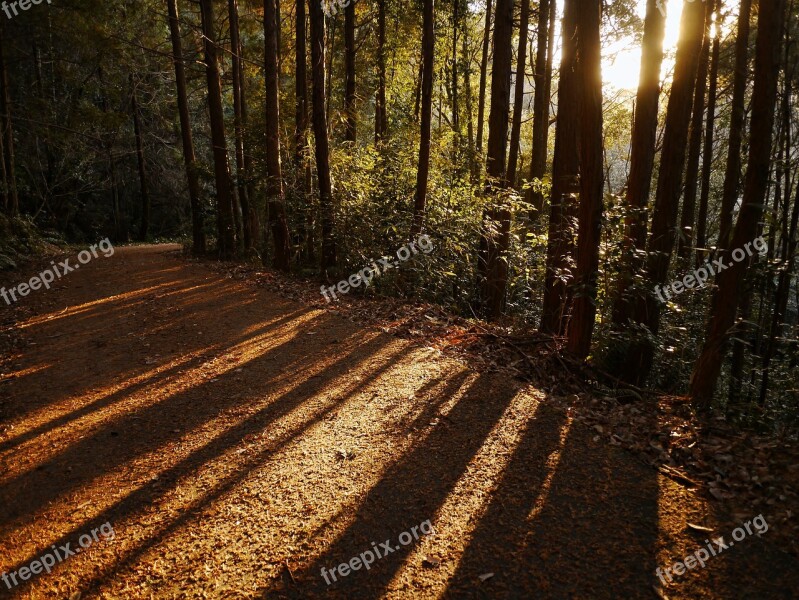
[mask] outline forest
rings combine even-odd
[[[0,597],[412,598],[790,598],[799,596],[799,280],[799,9],[794,0],[306,0],[19,0],[0,4],[0,472]],[[55,548],[68,540],[84,554],[63,560]]]

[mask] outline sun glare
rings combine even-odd
[[[627,89],[634,90],[638,87],[641,53],[640,43],[636,43],[629,39],[624,39],[612,45],[605,46],[603,50],[602,73],[604,83],[617,89]],[[665,54],[661,74],[665,78],[671,71],[674,63],[674,55],[679,33],[680,20],[682,4],[676,0],[670,0],[667,5],[666,26],[664,42],[664,48]],[[638,14],[643,21],[646,10],[646,0],[639,0],[637,6]]]

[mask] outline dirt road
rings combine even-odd
[[[16,574],[0,581],[0,596],[28,598],[154,598],[657,598],[658,592],[670,598],[790,598],[799,596],[799,564],[769,544],[768,532],[730,544],[734,523],[714,513],[713,505],[596,437],[594,432],[548,404],[541,393],[495,374],[481,374],[426,348],[360,326],[322,309],[300,305],[268,290],[231,280],[203,265],[182,260],[176,246],[119,247],[113,257],[97,259],[61,279],[53,290],[36,292],[0,313],[3,322],[15,322],[23,344],[0,374],[0,571]],[[707,545],[704,540],[721,535],[729,548],[663,586],[654,572]],[[691,530],[687,523],[709,526],[714,533]]]

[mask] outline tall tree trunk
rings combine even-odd
[[[579,92],[579,82],[576,74],[577,48],[576,30],[578,9],[576,0],[566,0],[564,8],[560,77],[558,92],[558,109],[553,162],[553,179],[551,196],[543,305],[540,329],[546,333],[561,335],[565,332],[569,287],[571,283],[571,258],[574,252],[573,234],[577,215],[577,197],[580,191],[579,176],[579,143],[577,122],[579,118],[578,108],[574,100]]]
[[[321,266],[323,274],[336,265],[336,247],[334,235],[335,222],[329,161],[329,145],[326,112],[326,97],[325,80],[326,76],[325,47],[325,17],[320,3],[312,0],[309,5],[311,32],[312,88],[312,117],[315,141],[315,152],[320,201],[322,243]]]
[[[573,313],[568,327],[568,350],[580,358],[585,358],[589,354],[596,313],[597,280],[599,268],[599,253],[603,204],[603,126],[600,27],[602,6],[600,0],[580,0],[577,20],[578,68],[580,87],[578,98],[580,113],[580,202],[578,222],[578,238],[575,277]]]
[[[521,0],[521,8],[515,82],[513,110],[507,172],[506,178],[510,186],[515,186],[521,127],[521,119],[524,100],[524,89],[526,81],[525,75],[528,40],[529,13],[530,0]]]
[[[138,237],[140,241],[146,241],[149,230],[151,205],[147,183],[146,166],[143,146],[142,129],[136,92],[137,79],[132,73],[129,76],[129,82],[131,86],[131,110],[133,119],[137,161],[140,186],[142,212],[140,228]]]
[[[728,138],[728,150],[722,196],[720,218],[720,229],[717,247],[726,250],[732,226],[732,218],[734,207],[738,198],[741,166],[741,151],[745,118],[745,102],[747,82],[750,24],[750,17],[752,0],[741,0],[739,9],[735,47],[735,63],[732,87],[733,91]]]
[[[453,0],[453,11],[452,22],[453,28],[452,51],[452,69],[451,90],[452,116],[451,125],[454,133],[455,157],[457,161],[457,151],[459,143],[460,129],[458,93],[458,52],[457,44],[459,20],[459,5],[462,0]]]
[[[201,0],[202,24],[205,52],[209,110],[217,199],[218,250],[221,259],[229,259],[233,257],[236,249],[233,210],[233,186],[228,159],[218,60],[218,52],[215,34],[215,22],[213,8],[213,0]]]
[[[781,36],[775,33],[783,30],[785,4],[784,0],[760,3],[752,104],[752,117],[748,164],[745,178],[743,202],[731,240],[730,246],[737,250],[753,240],[757,232],[765,201],[771,153],[777,85],[780,63],[780,50]],[[735,319],[738,300],[748,261],[733,262],[731,266],[718,274],[716,290],[713,299],[705,343],[693,371],[690,387],[690,395],[700,409],[707,409],[711,403],[723,360],[723,353],[729,330]]]
[[[480,76],[478,104],[477,129],[476,151],[480,161],[482,161],[483,155],[483,140],[486,88],[491,25],[492,19],[492,0],[487,0],[485,18],[485,22],[482,53]]]
[[[282,176],[279,129],[278,48],[278,24],[275,0],[264,0],[264,25],[265,49],[264,72],[265,76],[266,134],[266,185],[267,219],[274,243],[275,249],[274,266],[279,270],[288,271],[290,267],[290,237],[286,217]]]
[[[710,48],[710,28],[714,6],[714,0],[706,0],[706,13],[705,26],[696,79],[691,121],[685,181],[684,199],[680,225],[680,235],[678,241],[677,253],[680,258],[687,259],[695,240],[696,204],[696,198],[698,186],[700,153],[702,145],[702,132]]]
[[[19,215],[19,204],[16,180],[15,149],[14,145],[11,100],[8,75],[4,52],[4,25],[0,25],[0,88],[0,114],[0,124],[2,128],[5,172],[8,183],[8,200],[6,210],[9,215],[13,217]]]
[[[301,183],[305,215],[304,224],[304,238],[307,259],[313,262],[315,245],[314,234],[314,209],[311,194],[311,188],[310,165],[308,153],[308,130],[309,124],[307,78],[307,42],[306,31],[307,25],[306,0],[296,0],[295,71],[295,93],[296,99],[294,164],[297,181]]]
[[[423,63],[421,93],[421,126],[416,188],[415,192],[411,238],[421,231],[425,214],[430,160],[432,105],[434,54],[435,35],[434,28],[434,0],[424,0],[423,15],[422,62]]]
[[[476,159],[474,143],[475,143],[474,132],[473,105],[473,98],[471,86],[471,57],[468,51],[468,33],[469,29],[468,24],[464,27],[462,41],[462,53],[465,62],[463,75],[464,77],[464,91],[466,106],[468,147],[468,153],[470,180],[473,185],[477,185],[478,177],[477,167],[478,163]]]
[[[512,61],[513,5],[513,0],[497,0],[494,26],[491,98],[486,164],[486,197],[489,204],[483,215],[481,243],[482,298],[486,317],[493,319],[498,318],[504,309],[505,293],[507,284],[509,236],[511,215],[502,191],[509,185],[506,179],[506,157]]]
[[[699,210],[697,219],[696,238],[696,245],[698,249],[696,253],[696,265],[703,263],[707,254],[706,248],[707,244],[706,223],[707,218],[710,192],[710,183],[712,171],[714,131],[715,125],[715,114],[717,98],[718,73],[720,54],[721,29],[723,24],[721,0],[717,0],[718,4],[716,12],[716,27],[711,59],[709,80],[708,99],[703,156]]]
[[[697,71],[703,37],[706,10],[704,4],[685,2],[681,18],[681,33],[678,45],[674,73],[667,110],[651,233],[649,238],[647,262],[647,276],[650,284],[663,285],[667,278],[670,261],[674,247],[679,198],[683,180],[687,143]],[[642,382],[648,377],[654,356],[654,347],[649,339],[643,339],[629,345],[626,365],[635,382]],[[658,334],[660,306],[652,291],[644,290],[645,297],[635,305],[634,320],[648,328],[654,334]]]
[[[375,143],[378,144],[386,140],[387,130],[386,95],[386,58],[385,54],[386,38],[386,0],[377,0],[378,10],[378,45],[377,49],[378,85],[375,100]]]
[[[243,106],[244,102],[244,82],[242,46],[239,33],[238,4],[237,0],[228,0],[232,63],[232,81],[234,104],[234,122],[236,169],[237,174],[236,181],[243,222],[242,230],[244,249],[250,249],[253,244],[253,222],[248,183],[249,177],[245,160],[245,126]]]
[[[631,318],[636,294],[630,288],[636,275],[643,266],[642,256],[645,252],[647,231],[647,209],[654,165],[660,89],[660,75],[663,58],[663,41],[665,33],[665,15],[658,6],[658,0],[648,0],[645,19],[638,89],[636,99],[631,146],[631,163],[625,200],[625,237],[623,243],[622,262],[612,312],[612,321],[616,330],[622,329]]]
[[[356,57],[355,34],[355,2],[351,1],[345,8],[345,20],[344,27],[345,49],[344,57],[345,61],[345,97],[344,101],[345,125],[345,141],[356,142]]]
[[[191,128],[187,96],[185,69],[183,59],[181,35],[178,17],[177,0],[167,0],[170,30],[173,53],[173,61],[175,70],[178,108],[180,121],[184,160],[186,170],[191,211],[193,244],[192,250],[195,255],[204,254],[206,247],[206,239],[203,225],[202,204],[200,196],[200,188]]]
[[[543,179],[546,169],[546,165],[549,125],[549,108],[554,47],[554,24],[556,20],[557,4],[550,0],[541,0],[539,6],[539,18],[537,28],[537,45],[534,72],[534,85],[533,128],[530,173],[530,182]],[[526,192],[526,200],[531,207],[530,219],[533,223],[537,222],[544,207],[544,194],[531,187]]]

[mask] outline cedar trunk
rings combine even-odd
[[[329,158],[329,144],[326,113],[326,92],[325,85],[326,73],[325,50],[325,17],[320,3],[314,0],[309,5],[311,40],[312,82],[312,118],[315,141],[315,153],[320,200],[322,244],[321,267],[323,274],[336,265],[336,247],[334,235],[335,224]]]
[[[217,210],[218,248],[221,259],[231,259],[235,254],[235,237],[233,211],[233,184],[229,167],[218,61],[213,6],[213,0],[201,0],[202,25],[205,53],[209,111],[214,162],[214,168],[217,197]]]
[[[486,317],[493,319],[498,318],[503,312],[508,273],[508,251],[511,214],[505,203],[504,190],[507,186],[505,163],[508,126],[512,60],[513,0],[497,0],[494,26],[491,95],[486,163],[486,195],[489,205],[484,212],[481,245],[482,300]]]
[[[434,28],[434,0],[424,0],[423,17],[422,63],[421,106],[421,127],[418,166],[411,232],[411,238],[421,231],[425,214],[430,161],[433,80],[435,35]]]
[[[266,186],[267,220],[274,242],[275,249],[274,266],[279,270],[288,271],[290,267],[290,239],[286,218],[281,165],[279,127],[278,52],[277,16],[275,0],[264,0],[264,20],[265,52],[264,71],[265,75],[266,135]]]
[[[580,358],[586,358],[589,354],[595,319],[599,252],[603,206],[603,126],[600,30],[601,16],[601,0],[580,0],[577,23],[580,87],[578,102],[580,109],[580,202],[578,222],[578,238],[573,310],[568,329],[568,350]]]
[[[577,196],[580,190],[579,177],[579,149],[578,128],[579,112],[575,99],[579,91],[579,81],[576,73],[577,59],[577,41],[576,32],[578,7],[575,0],[567,0],[564,7],[562,53],[558,94],[558,109],[553,162],[553,172],[547,250],[544,297],[540,330],[546,333],[561,335],[565,332],[569,289],[571,282],[571,262],[574,251],[573,235],[577,216]]]
[[[521,8],[519,34],[514,92],[514,99],[507,172],[506,178],[509,185],[515,186],[519,149],[522,111],[524,99],[524,88],[526,81],[525,71],[526,65],[530,4],[530,0],[521,0]]]

